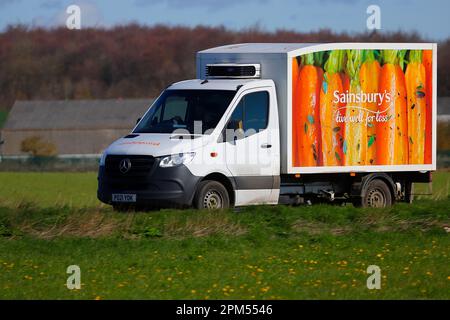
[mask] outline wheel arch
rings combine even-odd
[[[230,201],[230,206],[234,206],[235,202],[235,185],[233,180],[221,173],[217,172],[213,172],[208,174],[204,177],[198,181],[195,193],[198,191],[197,189],[200,182],[208,180],[216,181],[222,184],[226,189],[228,193]]]
[[[395,183],[392,178],[392,177],[385,173],[381,172],[376,172],[378,173],[372,173],[367,175],[362,178],[360,189],[360,195],[362,199],[365,195],[365,192],[368,184],[372,181],[377,179],[381,180],[386,183],[391,193],[392,202],[394,203],[397,197],[396,196],[396,191],[395,193],[396,188]]]

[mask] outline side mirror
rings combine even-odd
[[[142,118],[138,118],[136,121],[136,124],[138,124]]]

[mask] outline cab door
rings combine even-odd
[[[225,150],[227,167],[234,179],[236,188],[235,205],[242,205],[272,203],[277,203],[279,191],[279,148],[278,115],[274,87],[264,87],[244,91],[241,95],[227,122],[224,135],[225,139]]]

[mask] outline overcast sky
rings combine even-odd
[[[264,30],[271,31],[279,29],[288,29],[298,31],[308,31],[328,28],[335,31],[362,32],[366,30],[367,8],[370,4],[378,4],[381,9],[381,31],[415,31],[431,40],[440,40],[450,37],[450,1],[446,0],[119,0],[11,0],[0,0],[0,29],[4,29],[7,25],[20,23],[37,26],[50,26],[65,25],[67,5],[78,4],[82,10],[81,20],[82,26],[101,26],[106,27],[134,22],[151,25],[160,23],[174,25],[194,26],[199,24],[213,26],[222,25],[231,29],[238,29],[257,25]]]

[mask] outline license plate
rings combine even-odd
[[[112,201],[115,202],[136,202],[136,194],[112,194]]]

